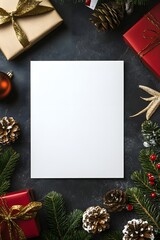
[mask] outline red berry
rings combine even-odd
[[[158,163],[157,165],[156,163],[156,168],[159,169],[160,169],[160,163]]]
[[[151,198],[154,198],[158,195],[154,192],[153,192],[150,194]]]
[[[157,158],[158,157],[154,154],[152,154],[151,156],[150,154],[150,159],[151,161],[155,161]]]
[[[147,173],[148,178],[149,177],[153,175],[151,173]]]
[[[154,181],[155,179],[155,178],[152,174],[149,178],[149,181]]]
[[[132,211],[133,209],[133,205],[129,204],[127,204],[126,208],[128,211]]]
[[[149,181],[149,183],[152,187],[155,183],[154,181]]]
[[[86,0],[85,3],[87,6],[90,6],[91,0]]]

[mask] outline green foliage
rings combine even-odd
[[[148,3],[150,1],[148,0],[133,0],[133,4],[138,5],[144,5]],[[115,0],[119,3],[124,3],[127,1],[123,0]]]
[[[102,237],[102,240],[122,240],[122,237],[123,235],[121,231],[117,231],[113,232],[108,232],[110,233],[106,232],[103,239]]]
[[[19,154],[15,152],[12,148],[8,148],[4,150],[3,151],[1,147],[0,149],[0,195],[5,194],[8,189],[10,185],[10,179],[15,169],[17,162],[19,158]]]
[[[44,204],[46,210],[49,229],[49,230],[46,234],[45,232],[43,239],[48,240],[87,240],[91,239],[91,235],[84,231],[81,226],[82,226],[82,211],[78,210],[74,210],[72,213],[68,214],[67,213],[64,205],[64,201],[62,195],[55,192],[51,192],[45,197]]]
[[[160,214],[158,210],[155,205],[151,203],[150,199],[145,195],[143,194],[142,190],[135,187],[136,188],[131,188],[127,190],[127,194],[129,198],[129,202],[130,201],[132,205],[133,203],[134,208],[137,213],[142,219],[146,220],[158,230],[160,230]]]
[[[149,146],[153,147],[159,145],[160,145],[160,129],[158,124],[156,123],[154,123],[150,120],[146,121],[141,125],[141,131],[144,141],[148,143]]]

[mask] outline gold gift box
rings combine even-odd
[[[29,45],[27,47],[23,47],[17,38],[16,34],[12,25],[12,23],[7,23],[3,25],[0,26],[0,48],[4,55],[6,56],[7,60],[11,60],[13,59],[29,48],[61,24],[63,20],[62,19],[55,9],[53,8],[53,11],[48,12],[37,16],[30,16],[21,18],[21,17],[17,18],[16,21],[26,34],[29,41]],[[19,0],[0,0],[0,7],[7,11],[7,12],[11,12],[15,11]],[[53,7],[52,5],[48,0],[44,0],[39,4],[44,6]]]

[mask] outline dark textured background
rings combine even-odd
[[[122,38],[123,33],[127,30],[155,4],[159,2],[158,0],[152,0],[150,5],[143,7],[136,8],[134,13],[126,18],[123,22],[121,26],[117,31],[110,33],[98,33],[88,20],[92,11],[86,7],[81,3],[73,3],[69,0],[64,3],[52,0],[52,2],[64,20],[64,24],[46,37],[29,50],[9,63],[1,53],[0,56],[1,71],[13,70],[14,74],[13,85],[14,85],[12,93],[9,99],[0,103],[0,110],[1,116],[12,116],[21,124],[22,134],[18,142],[14,144],[14,148],[21,154],[21,159],[12,181],[11,191],[28,188],[33,188],[37,199],[40,200],[49,192],[53,190],[59,192],[64,196],[68,210],[78,208],[83,210],[92,205],[102,205],[102,197],[106,191],[115,187],[125,188],[131,185],[130,175],[134,170],[139,169],[138,156],[139,151],[142,147],[140,131],[140,124],[145,120],[145,115],[133,119],[129,119],[130,115],[142,109],[146,104],[139,98],[140,94],[145,95],[142,91],[137,88],[139,84],[145,85],[155,89],[160,90],[160,84],[154,75],[141,63],[139,59],[134,53],[124,42]],[[71,179],[55,180],[57,179],[43,180],[30,180],[30,60],[125,60],[125,179],[101,179],[103,180],[89,179],[77,180]],[[112,214],[111,229],[119,229],[132,217],[130,213]],[[159,109],[151,120],[158,121]],[[41,97],[45,98],[45,88],[50,87],[45,85],[45,78],[44,80],[44,95]],[[113,154],[108,151],[108,158]]]

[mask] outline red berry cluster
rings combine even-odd
[[[160,170],[160,163],[158,163],[156,164],[157,157],[157,155],[156,154],[152,154],[151,156],[150,154],[150,161],[154,162],[156,165],[156,168],[159,170]],[[155,178],[151,173],[147,173],[147,175],[149,182],[150,185],[153,186],[155,185]],[[150,195],[150,197],[154,199],[154,198],[158,197],[157,196],[156,192],[152,192]]]

